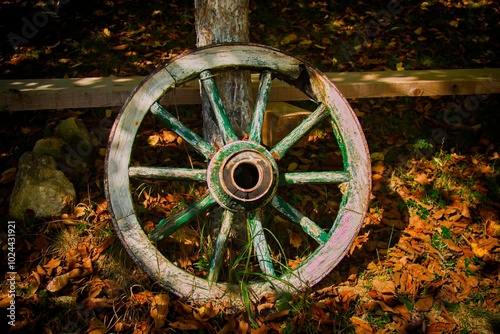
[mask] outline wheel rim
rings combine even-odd
[[[239,305],[242,301],[242,287],[251,300],[256,300],[266,292],[303,290],[319,282],[338,264],[348,250],[361,226],[368,204],[370,189],[370,166],[368,150],[361,128],[352,110],[333,84],[321,73],[305,62],[270,47],[248,44],[215,45],[197,50],[177,58],[163,66],[143,81],[130,96],[116,120],[111,133],[106,160],[106,193],[117,233],[128,252],[149,275],[179,296],[200,300],[217,299]],[[203,278],[187,272],[172,263],[155,247],[155,242],[172,233],[205,211],[223,207],[220,228],[207,276]],[[130,189],[130,180],[142,177],[153,179],[202,181],[207,184],[209,192],[186,209],[163,220],[148,235],[137,217]],[[133,143],[144,117],[150,112],[172,129],[208,161],[208,169],[190,169],[130,166]],[[268,149],[261,145],[262,123],[273,77],[287,81],[311,96],[319,103],[316,110],[274,147]],[[159,102],[166,93],[194,78],[199,78],[210,99],[225,145],[217,150],[170,114]],[[227,68],[258,70],[262,75],[248,139],[242,140],[234,134],[210,73]],[[337,171],[279,173],[276,162],[283,158],[296,142],[316,125],[325,119],[329,120],[343,157],[343,170]],[[301,228],[305,234],[317,242],[318,246],[298,268],[276,274],[264,232],[262,209],[270,206]],[[241,284],[218,282],[218,273],[231,226],[238,212],[242,212],[247,219],[249,232],[263,280]],[[318,183],[341,184],[343,196],[338,212],[328,231],[322,228],[291,205],[275,192],[280,186]],[[242,172],[253,177],[250,181],[237,175]]]

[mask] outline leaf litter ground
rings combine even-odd
[[[193,305],[168,294],[134,265],[115,237],[103,193],[103,156],[106,134],[94,141],[97,154],[93,168],[85,171],[77,184],[79,203],[71,213],[52,221],[27,220],[19,231],[22,235],[18,242],[18,332],[85,332],[94,334],[108,332],[160,333],[179,331],[283,333],[301,332],[416,333],[487,333],[499,330],[500,280],[499,162],[498,98],[493,95],[470,97],[367,99],[350,101],[362,124],[372,155],[373,184],[372,201],[363,226],[349,253],[337,268],[314,290],[295,295],[265,296],[247,312],[233,313],[215,304]],[[334,6],[321,2],[306,4],[300,2],[272,4],[286,22],[280,25],[267,18],[261,2],[251,3],[254,26],[252,37],[256,41],[283,48],[310,59],[325,71],[348,70],[451,68],[498,66],[494,29],[498,29],[498,6],[490,2],[434,2],[404,5],[405,12],[391,17],[390,25],[383,25],[378,35],[359,43],[359,33],[381,8],[361,2],[351,5],[340,2]],[[193,40],[192,12],[186,7],[170,4],[176,20],[163,18],[161,2],[152,2],[153,14],[108,4],[87,8],[100,22],[49,48],[36,44],[54,36],[41,30],[34,44],[26,46],[1,61],[5,76],[21,77],[18,69],[22,64],[25,77],[75,76],[145,74],[150,68],[187,48],[178,39]],[[96,129],[102,119],[115,117],[105,110],[66,110],[62,111],[25,112],[2,116],[2,150],[1,213],[5,216],[19,155],[33,147],[35,141],[51,131],[58,120],[80,115],[90,129]],[[145,230],[157,215],[176,211],[203,195],[203,187],[180,184],[171,189],[138,183],[134,193],[145,217]],[[185,160],[185,164],[204,164],[185,151],[181,140],[166,129],[154,128],[140,133],[138,143],[145,151],[138,159]],[[202,275],[206,264],[196,250],[200,247],[200,228],[179,231],[169,249],[184,269]],[[325,201],[324,190],[297,187],[283,191],[307,215],[321,217],[317,210],[336,210],[335,198]],[[282,168],[306,168],[321,159],[335,165],[335,149],[316,144],[313,137],[305,149],[298,148]],[[289,266],[299,265],[305,246],[299,232],[291,230],[280,239]],[[439,9],[441,14],[432,27],[421,25],[421,17],[433,18],[433,9]],[[350,43],[347,54],[332,44],[332,28],[336,39]],[[477,29],[459,29],[472,19],[477,23]],[[200,128],[199,118],[191,117],[191,128]],[[131,16],[138,18],[136,30],[129,27]],[[4,287],[0,302],[4,307],[8,301]],[[143,15],[152,15],[153,22],[144,23]],[[77,47],[82,45],[90,50],[80,54]],[[111,12],[116,17],[111,26],[108,19]],[[74,41],[77,36],[83,37],[82,43]],[[82,14],[79,8],[68,13]],[[157,155],[159,148],[168,155]],[[174,29],[170,24],[183,23]]]

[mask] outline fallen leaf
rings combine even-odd
[[[451,332],[454,328],[455,330],[456,325],[452,323],[437,322],[432,324],[427,328],[426,333],[427,334],[439,334]]]
[[[89,326],[88,330],[84,333],[91,334],[104,334],[107,332],[106,325],[100,320],[96,318],[93,318],[90,323]]]
[[[427,175],[428,174],[422,173],[416,175],[414,181],[421,185],[428,185],[430,182]]]
[[[0,184],[5,184],[10,183],[15,181],[17,170],[16,168],[9,168],[2,173],[0,179]]]
[[[42,266],[46,269],[48,277],[49,276],[51,276],[53,270],[59,266],[61,262],[61,259],[59,258],[53,258],[46,264]]]
[[[296,35],[298,34],[292,33],[286,36],[281,40],[281,44],[284,45],[288,44],[296,40],[297,40],[298,36]]]
[[[352,255],[355,249],[361,249],[363,245],[363,244],[367,242],[369,238],[370,231],[369,231],[364,234],[364,235],[356,237],[349,251],[349,254]]]
[[[292,231],[289,235],[290,243],[294,248],[300,248],[300,247],[302,243],[302,239],[300,235],[301,234],[296,233]]]
[[[203,306],[199,308],[194,310],[193,314],[196,320],[203,322],[205,322],[213,318],[219,313],[219,309],[215,307],[214,306],[212,302],[209,302]]]
[[[374,333],[374,331],[370,324],[366,321],[358,317],[355,316],[350,318],[351,321],[354,327],[355,331],[356,334],[365,334]]]
[[[200,330],[204,329],[204,327],[202,323],[196,320],[186,319],[179,317],[178,316],[177,321],[173,322],[170,323],[170,326],[181,330]]]
[[[426,312],[430,310],[432,308],[434,301],[433,296],[428,296],[426,297],[418,300],[415,304],[415,309],[418,311]]]
[[[485,256],[489,256],[491,255],[489,251],[486,249],[478,245],[478,243],[474,242],[473,241],[470,245],[475,256],[476,256],[479,258],[484,258]]]
[[[372,286],[376,291],[381,293],[384,294],[395,294],[396,287],[393,281],[387,280],[384,281],[376,277],[373,281]]]
[[[66,286],[69,282],[69,275],[67,272],[66,274],[60,275],[53,278],[47,285],[46,289],[50,292],[56,292],[60,290]]]
[[[375,161],[380,160],[380,161],[384,160],[385,156],[383,152],[375,152],[370,155],[371,160]]]
[[[287,168],[288,173],[289,172],[291,172],[295,171],[298,167],[298,163],[294,162],[293,162],[289,164]]]
[[[108,28],[104,28],[102,33],[104,33],[102,34],[106,37],[110,37],[111,35],[111,33],[109,29]]]
[[[169,310],[169,298],[168,294],[159,294],[154,296],[151,303],[150,314],[154,321],[155,328],[158,329],[164,326],[166,318],[168,314]]]
[[[125,43],[126,44],[122,44],[115,46],[111,47],[112,50],[117,51],[122,51],[126,50],[129,46],[129,45]]]

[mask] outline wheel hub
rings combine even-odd
[[[232,211],[251,211],[257,209],[266,204],[270,201],[276,192],[278,176],[278,169],[276,163],[268,151],[261,146],[251,142],[243,141],[235,141],[225,146],[216,153],[210,162],[208,168],[208,187],[213,196],[222,207]]]

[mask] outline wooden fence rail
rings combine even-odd
[[[346,98],[371,98],[405,96],[432,96],[455,95],[491,94],[500,93],[500,69],[461,69],[457,70],[388,71],[376,72],[327,73],[328,77],[334,82]],[[42,79],[0,80],[0,111],[42,110],[50,109],[112,107],[121,106],[135,87],[145,78],[136,76],[134,77],[101,77],[62,79]],[[167,104],[196,104],[200,103],[198,82],[193,83],[176,89],[174,93],[167,95],[164,99]],[[270,101],[295,101],[308,99],[303,93],[285,83],[275,80],[270,93]],[[252,83],[256,91],[258,83],[258,75],[253,75]]]

